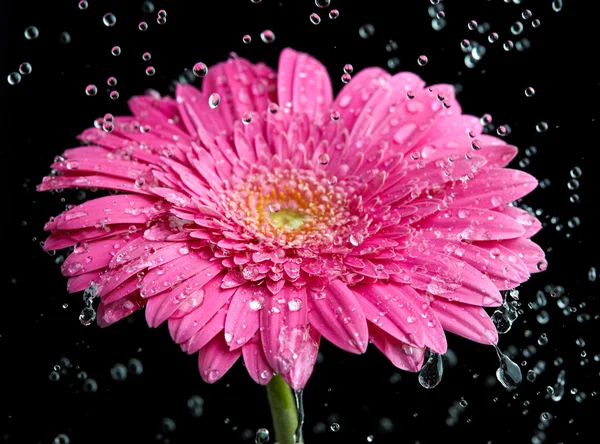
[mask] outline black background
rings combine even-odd
[[[166,95],[173,81],[200,60],[209,66],[226,58],[230,52],[276,67],[279,50],[288,46],[311,53],[325,63],[339,92],[343,65],[350,62],[356,71],[374,65],[386,67],[388,58],[399,57],[399,70],[415,71],[429,83],[454,83],[463,89],[458,96],[465,112],[479,116],[490,112],[494,125],[507,124],[513,129],[506,139],[522,149],[513,166],[527,158],[530,162],[524,169],[550,185],[538,189],[524,201],[542,212],[543,231],[534,239],[546,250],[550,268],[520,287],[523,313],[500,342],[501,349],[512,352],[525,373],[541,360],[547,365],[534,382],[524,381],[517,390],[509,393],[494,380],[498,360],[493,349],[451,336],[448,342],[458,361],[447,360],[443,382],[430,392],[420,387],[415,374],[399,373],[371,346],[365,356],[348,355],[322,341],[322,358],[305,391],[307,443],[365,443],[369,434],[375,443],[435,443],[444,441],[481,443],[592,442],[588,431],[596,417],[600,345],[598,338],[598,284],[587,277],[590,266],[598,267],[597,200],[599,73],[597,66],[597,11],[590,10],[594,2],[565,0],[563,10],[554,12],[551,1],[443,1],[447,24],[441,31],[432,29],[428,0],[401,1],[333,1],[330,9],[317,9],[313,0],[277,1],[154,1],[154,13],[143,13],[141,1],[90,1],[88,10],[79,11],[76,0],[53,2],[2,2],[3,37],[2,76],[28,61],[34,70],[15,87],[1,80],[3,110],[2,155],[2,288],[0,295],[0,440],[15,443],[52,443],[57,434],[67,434],[71,443],[220,443],[253,442],[255,429],[271,426],[264,388],[251,382],[240,362],[220,381],[211,387],[200,380],[195,357],[185,355],[172,343],[165,326],[153,331],[146,327],[142,312],[107,329],[82,326],[77,317],[84,305],[80,294],[68,295],[56,259],[41,250],[43,223],[70,203],[78,203],[78,193],[38,194],[35,189],[55,155],[77,144],[74,137],[104,113],[127,114],[126,99],[151,87]],[[465,67],[459,42],[466,37],[485,45],[488,52],[473,70]],[[110,377],[110,367],[133,358],[143,362],[143,373],[117,382]],[[566,294],[553,297],[546,291],[549,324],[537,323],[536,292],[562,285]],[[555,384],[559,369],[566,369],[566,393],[559,403],[547,398],[546,386]],[[204,412],[199,418],[191,416],[186,402],[193,394],[204,398]],[[84,392],[77,374],[84,371],[99,384],[96,393]],[[526,37],[531,44],[529,49],[504,51],[503,42]],[[57,381],[49,381],[49,374],[64,356],[72,362]],[[583,170],[578,190],[568,190],[569,171],[577,165]],[[109,100],[106,78],[117,76],[120,99]],[[466,29],[470,19],[489,23],[491,29],[482,34]],[[370,39],[361,39],[358,28],[370,22],[376,31]],[[276,41],[267,45],[258,37],[264,28],[275,31]],[[527,7],[541,23],[536,29],[520,15]],[[104,27],[101,17],[109,11],[117,15],[116,27]],[[38,39],[26,40],[23,31],[34,24],[41,31]],[[513,37],[509,27],[519,19],[525,24],[523,34]],[[100,88],[97,96],[88,98],[83,90],[91,82]],[[318,12],[323,20],[317,27],[308,20],[311,12]],[[157,25],[157,11],[167,10],[167,24]],[[164,417],[173,419],[177,429],[164,432]],[[534,128],[539,121],[548,122],[549,131],[539,134]],[[391,39],[398,43],[398,50],[388,54],[384,45]],[[333,7],[341,11],[338,20],[330,20],[326,13]],[[487,43],[487,35],[495,30],[500,36],[498,43]],[[429,63],[423,68],[416,63],[419,55],[428,55]],[[458,411],[457,421],[448,426],[449,409]],[[69,31],[72,41],[62,45],[58,35]],[[114,45],[121,45],[122,55],[115,57],[109,52]],[[527,99],[523,90],[534,86],[537,95]],[[565,316],[560,305],[564,295],[570,299]],[[551,413],[552,419],[539,426],[542,412]],[[540,347],[536,341],[545,332],[549,343]],[[533,144],[538,153],[529,157],[523,151]],[[151,78],[143,72],[149,64],[157,69]],[[137,24],[147,20],[150,29],[141,33]],[[577,216],[582,223],[570,229],[568,221]],[[145,50],[153,54],[150,63],[141,59]],[[253,36],[250,44],[241,43],[244,33]],[[575,192],[580,196],[580,203],[569,202]],[[336,433],[329,428],[334,421],[341,426]]]

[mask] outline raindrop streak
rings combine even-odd
[[[443,373],[443,367],[442,356],[437,353],[431,353],[427,361],[420,371],[418,376],[418,380],[422,387],[429,389],[436,387],[440,383],[442,379]]]
[[[496,376],[499,382],[506,388],[510,390],[515,389],[522,380],[522,374],[519,366],[508,357],[502,353],[496,345],[494,345],[500,362],[500,366],[496,372]]]
[[[564,369],[559,372],[557,379],[557,382],[554,387],[550,394],[553,401],[558,402],[562,399],[565,391],[565,379],[566,373]]]
[[[294,444],[300,444],[304,442],[303,437],[303,433],[302,429],[304,422],[305,412],[304,414],[303,395],[303,388],[298,390],[294,390],[294,395],[296,404],[297,412],[297,427],[294,433]]]

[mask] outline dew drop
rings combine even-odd
[[[318,156],[318,163],[322,165],[326,165],[329,163],[330,159],[328,154],[324,153],[323,153]]]
[[[333,121],[338,121],[340,118],[340,113],[337,111],[332,111],[330,116]]]
[[[210,108],[214,109],[217,108],[220,103],[221,99],[220,95],[217,93],[212,93],[209,97],[208,101],[209,103]]]

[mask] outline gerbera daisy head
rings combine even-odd
[[[483,307],[502,304],[501,290],[512,289],[546,266],[543,251],[529,239],[542,227],[533,215],[510,204],[534,189],[537,180],[524,172],[504,168],[518,152],[515,147],[484,133],[479,118],[463,114],[450,85],[427,86],[418,76],[405,72],[393,76],[376,67],[360,71],[334,99],[326,69],[311,56],[288,49],[281,53],[278,72],[237,57],[209,68],[201,89],[179,84],[175,99],[150,95],[130,99],[133,117],[110,117],[79,136],[87,145],[66,151],[52,166],[54,173],[44,179],[38,190],[73,188],[107,189],[118,192],[74,206],[47,223],[46,250],[75,247],[62,266],[70,290],[100,297],[97,322],[104,327],[144,307],[151,328],[167,321],[172,338],[188,353],[199,351],[200,376],[210,383],[219,379],[241,355],[253,380],[264,385],[277,372],[295,389],[304,387],[313,369],[321,336],[344,350],[362,354],[370,341],[398,367],[415,372],[422,366],[426,348],[441,354],[447,350],[444,329],[481,343],[496,344],[497,330]]]

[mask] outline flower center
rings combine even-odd
[[[232,218],[257,240],[279,246],[298,247],[318,244],[320,248],[329,245],[342,245],[350,235],[353,228],[358,221],[358,217],[353,215],[348,207],[350,199],[344,183],[338,184],[336,180],[327,177],[325,173],[307,169],[287,168],[280,167],[269,169],[263,166],[255,167],[251,172],[242,179],[233,179],[228,185],[224,195],[224,203]]]

